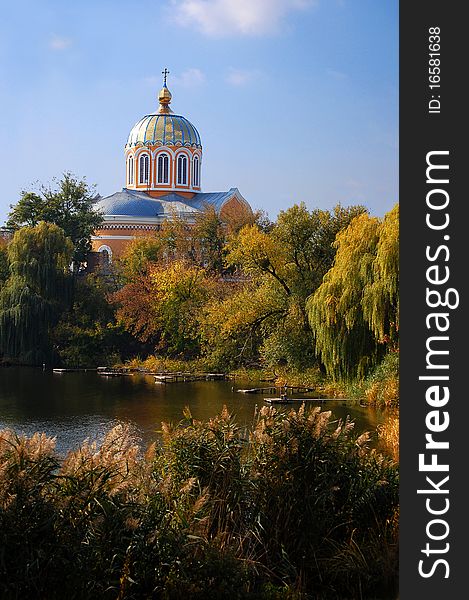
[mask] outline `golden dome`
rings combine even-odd
[[[184,117],[173,113],[169,114],[159,112],[147,115],[134,125],[130,133],[126,144],[126,148],[131,148],[140,145],[154,146],[155,145],[168,145],[172,146],[179,145],[197,148],[202,148],[200,136],[195,126]]]

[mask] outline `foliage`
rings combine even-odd
[[[70,173],[66,172],[60,181],[56,182],[55,189],[43,185],[36,191],[23,191],[20,199],[16,205],[12,206],[6,225],[11,232],[26,226],[33,227],[42,221],[58,225],[72,241],[74,249],[73,260],[77,266],[85,261],[88,253],[91,249],[91,235],[102,224],[102,216],[95,211],[94,207],[96,196],[93,189],[84,179],[80,181]]]
[[[115,307],[110,300],[110,287],[104,278],[94,275],[79,277],[75,282],[73,302],[70,309],[62,314],[60,321],[53,330],[52,335],[54,346],[63,365],[71,367],[92,367],[98,365],[106,365],[110,366],[121,360],[121,356],[129,356],[130,352],[135,349],[135,344],[130,336],[115,321]]]
[[[358,393],[360,398],[364,400],[367,404],[384,408],[397,407],[399,403],[399,352],[389,352],[384,358],[370,373],[363,381],[358,383]]]
[[[114,297],[119,306],[117,316],[123,327],[143,342],[152,342],[154,348],[176,355],[182,353],[189,355],[197,351],[199,344],[198,319],[200,311],[210,292],[211,282],[203,269],[181,260],[175,260],[167,265],[152,264],[148,272],[116,293]]]
[[[207,351],[215,362],[227,361],[231,366],[257,360],[273,367],[284,364],[297,368],[304,368],[314,363],[313,346],[314,341],[305,310],[306,299],[318,286],[323,275],[331,265],[335,251],[332,246],[336,233],[348,224],[354,216],[364,211],[363,207],[342,208],[338,205],[332,212],[317,210],[309,212],[303,203],[281,212],[276,223],[264,230],[256,224],[243,227],[236,236],[232,236],[227,246],[227,262],[232,268],[237,267],[251,279],[247,286],[240,285],[233,295],[221,303],[215,302],[207,308],[207,318],[203,325]]]
[[[52,224],[42,222],[34,227],[24,227],[17,231],[8,247],[8,253],[10,276],[0,292],[0,348],[6,357],[13,358],[25,363],[36,364],[51,360],[53,353],[50,338],[51,328],[55,325],[70,301],[72,285],[69,269],[73,248],[71,241],[65,237],[63,230]]]
[[[335,245],[337,252],[333,266],[325,276],[322,284],[306,303],[311,326],[315,336],[316,349],[329,374],[338,379],[359,379],[380,362],[386,352],[387,347],[394,348],[397,341],[398,321],[398,302],[397,298],[398,274],[398,207],[386,216],[384,222],[364,214],[355,218],[348,227],[337,235]]]
[[[226,251],[226,227],[219,214],[213,206],[207,206],[202,212],[196,215],[194,227],[192,233],[195,247],[198,257],[198,262],[206,268],[208,272],[222,274],[224,265],[224,258]]]
[[[7,245],[6,241],[0,238],[0,285],[2,285],[7,279],[9,275],[9,265],[8,258]]]
[[[366,449],[368,435],[354,436],[352,422],[330,423],[331,413],[315,408],[307,413],[304,406],[297,411],[280,414],[270,407],[261,409],[259,419],[252,435],[253,471],[257,476],[254,499],[257,509],[257,525],[267,566],[286,579],[300,579],[308,590],[320,590],[322,581],[335,588],[336,597],[359,597],[358,588],[378,584],[396,568],[395,538],[387,532],[379,542],[382,553],[389,544],[390,555],[394,553],[394,565],[381,565],[370,559],[374,551],[374,531],[384,532],[392,519],[398,502],[397,471],[383,458]],[[338,568],[341,549],[353,543],[357,549],[357,562],[347,568],[346,585]]]
[[[399,205],[396,205],[390,212],[386,214],[379,230],[379,238],[376,250],[376,256],[373,262],[373,274],[371,283],[365,287],[363,297],[363,309],[364,317],[376,338],[380,341],[388,343],[391,347],[398,342],[399,318]]]
[[[238,204],[235,205],[223,207],[221,215],[226,228],[228,238],[237,235],[244,226],[256,224],[260,229],[266,231],[270,229],[272,224],[266,213],[262,210],[257,210],[253,211],[245,206]]]
[[[160,262],[163,258],[164,247],[162,238],[157,235],[152,236],[140,236],[130,241],[124,250],[123,254],[117,259],[117,268],[125,284],[136,281],[147,274],[152,264]]]
[[[187,262],[204,268],[208,273],[221,275],[227,271],[225,260],[228,238],[234,236],[246,224],[265,223],[265,217],[260,213],[237,211],[221,217],[212,205],[208,205],[200,212],[195,214],[195,223],[189,227],[187,222],[176,213],[172,214],[170,219],[164,221],[159,230],[148,236],[135,238],[127,247],[118,261],[120,270],[125,282],[130,282],[134,278],[144,274],[153,263],[161,263],[168,264],[174,260]]]
[[[303,409],[281,413],[271,408],[261,409],[247,445],[246,434],[225,410],[207,423],[197,422],[187,410],[180,425],[163,425],[162,443],[141,454],[131,428],[120,425],[109,432],[100,448],[86,442],[60,461],[54,453],[54,441],[38,434],[29,439],[7,431],[0,432],[0,546],[5,549],[0,558],[0,593],[1,597],[93,598],[232,598],[246,599],[395,597],[397,570],[397,533],[398,471],[395,465],[367,448],[365,435],[357,438],[350,423],[333,423],[329,413]]]
[[[133,239],[112,270],[101,279],[83,278],[77,284],[74,297],[66,299],[65,289],[55,297],[36,293],[20,272],[22,259],[8,265],[11,275],[0,296],[0,314],[14,316],[23,302],[23,322],[16,335],[4,321],[0,348],[27,362],[49,361],[54,353],[64,364],[78,366],[123,361],[131,355],[156,353],[161,359],[196,360],[219,370],[253,366],[295,372],[326,370],[335,380],[362,380],[398,342],[398,207],[381,220],[369,217],[362,206],[336,207],[331,210],[308,210],[303,202],[280,212],[274,224],[262,214],[243,210],[220,214],[212,207],[206,207],[191,225],[176,212],[150,236]],[[25,193],[10,215],[9,226],[12,231],[41,218],[59,223],[73,240],[75,260],[88,249],[90,232],[102,222],[93,210],[94,198],[87,184],[66,173],[55,191],[42,187],[39,193]],[[370,394],[379,402],[393,403],[391,379],[384,389],[375,386]],[[33,320],[36,324],[38,352],[30,353]],[[0,247],[0,281],[6,268],[5,249]],[[23,340],[17,347],[9,343],[15,335]],[[65,283],[69,278],[65,269],[61,276]],[[110,294],[111,276],[113,280],[115,294]],[[37,256],[34,263],[36,267],[42,263]]]
[[[378,426],[378,432],[379,440],[385,450],[393,459],[397,463],[399,463],[399,418],[396,414],[388,417],[384,423]]]
[[[296,295],[305,298],[318,287],[324,275],[330,267],[336,251],[332,245],[338,232],[346,228],[353,218],[366,210],[360,206],[345,208],[338,205],[331,212],[318,209],[309,212],[305,204],[301,203],[281,212],[271,231],[265,232],[255,225],[243,228],[238,237],[230,244],[228,262],[238,264],[249,273],[263,273],[268,275],[279,283],[287,296]]]
[[[156,232],[155,237],[160,240],[162,245],[163,257],[166,262],[177,260],[192,261],[194,258],[194,247],[191,229],[186,220],[175,212],[169,218],[165,220],[158,231]]]
[[[206,313],[202,325],[202,334],[205,353],[220,366],[236,366],[239,362],[248,360],[255,361],[258,355],[258,348],[262,341],[262,335],[272,319],[277,319],[280,314],[284,314],[284,306],[279,297],[271,293],[271,285],[264,280],[263,284],[249,283],[234,287],[235,292],[222,301],[217,298],[206,307]]]

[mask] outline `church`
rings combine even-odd
[[[164,69],[164,84],[158,96],[159,106],[156,112],[146,115],[137,122],[131,130],[125,146],[125,177],[126,185],[122,190],[99,200],[95,207],[103,216],[103,223],[92,238],[92,251],[104,253],[107,262],[120,255],[128,243],[137,236],[147,236],[158,229],[165,220],[176,216],[185,220],[189,225],[194,223],[196,215],[208,207],[213,207],[222,218],[238,211],[253,211],[236,187],[220,192],[202,192],[202,164],[203,158],[201,137],[195,126],[183,116],[175,113],[170,107],[172,96],[167,86],[168,69]]]

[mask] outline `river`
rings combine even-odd
[[[109,378],[99,375],[95,372],[77,372],[58,374],[38,368],[0,368],[0,429],[8,428],[30,435],[38,431],[57,438],[57,450],[63,456],[69,449],[75,448],[86,438],[99,443],[107,431],[118,423],[130,422],[145,446],[156,438],[162,421],[176,423],[181,420],[184,407],[188,405],[195,419],[206,420],[218,414],[224,405],[235,414],[239,425],[248,426],[252,423],[256,409],[264,405],[263,394],[243,394],[235,392],[238,388],[253,387],[253,383],[240,380],[232,381],[202,381],[156,385],[153,377],[137,374],[133,376]],[[344,419],[348,414],[355,422],[356,431],[374,431],[378,423],[384,421],[384,414],[374,409],[347,405],[342,401],[335,401],[321,405],[333,411],[334,417]],[[278,407],[285,410],[298,405]]]

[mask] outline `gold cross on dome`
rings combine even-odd
[[[167,75],[170,73],[168,69],[166,67],[163,72],[162,70],[162,74],[164,75],[164,84],[166,87],[167,79]]]

